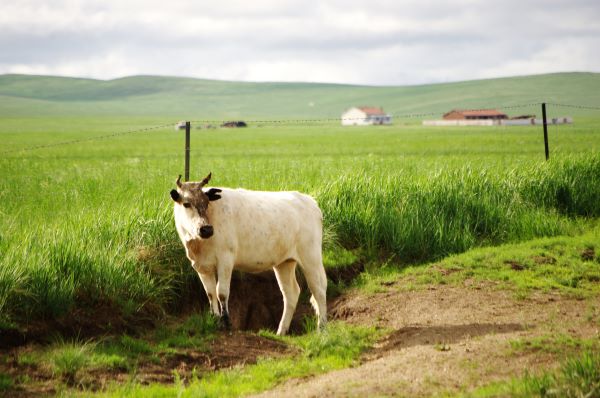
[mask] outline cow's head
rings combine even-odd
[[[188,240],[199,239],[209,239],[214,233],[213,227],[208,219],[207,212],[209,202],[217,200],[222,197],[218,193],[222,191],[216,188],[212,188],[205,192],[202,188],[210,181],[211,173],[200,182],[181,182],[181,175],[176,179],[177,189],[171,190],[170,195],[175,203],[175,215],[177,224],[184,230],[188,237]]]

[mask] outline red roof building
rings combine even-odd
[[[453,110],[443,115],[443,119],[448,120],[485,120],[490,119],[495,120],[504,119],[508,119],[507,115],[499,111],[492,109],[486,110]]]
[[[366,115],[370,115],[374,116],[379,115],[386,115],[382,108],[378,107],[370,107],[364,106],[362,107],[358,107],[358,109],[359,109],[365,113]]]

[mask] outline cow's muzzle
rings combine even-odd
[[[204,225],[206,226],[202,226],[199,230],[200,237],[204,239],[210,238],[213,235],[214,231],[213,226],[211,225]]]

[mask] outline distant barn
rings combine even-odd
[[[443,115],[443,120],[497,120],[508,119],[508,116],[506,114],[494,109],[482,110],[453,110]]]
[[[362,107],[353,107],[344,112],[341,117],[341,122],[343,126],[358,125],[391,125],[391,115],[385,113],[381,107],[372,107],[364,106]]]
[[[247,126],[246,122],[242,121],[228,121],[223,123],[222,122],[221,127],[233,128],[246,127],[248,127]]]

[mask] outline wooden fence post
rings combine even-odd
[[[542,107],[543,125],[544,136],[545,150],[545,154],[546,160],[549,160],[549,148],[548,141],[547,124],[546,107],[546,103],[542,103]]]
[[[189,181],[189,177],[190,155],[190,122],[186,120],[185,131],[186,131],[185,136],[185,181]]]

